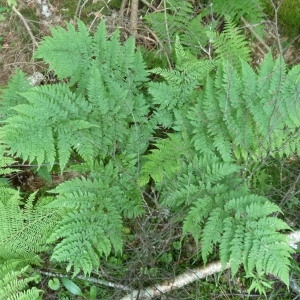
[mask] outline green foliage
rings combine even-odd
[[[60,79],[69,78],[70,80],[69,85],[79,82],[80,90],[87,87],[90,82],[91,68],[94,66],[103,77],[106,84],[114,82],[116,87],[117,83],[121,84],[121,88],[126,84],[129,88],[131,84],[145,82],[147,73],[140,53],[135,51],[135,42],[133,38],[129,38],[122,46],[120,43],[120,32],[116,31],[108,38],[104,22],[101,22],[93,36],[91,36],[86,26],[78,19],[78,31],[73,25],[68,24],[66,30],[60,27],[50,29],[53,37],[45,37],[35,55],[36,58],[41,58],[50,65],[50,69],[53,69]],[[130,88],[136,90],[136,85]]]
[[[228,1],[216,0],[211,0],[212,10],[220,16],[224,16],[229,15],[233,20],[237,21],[242,17],[246,18],[250,23],[259,23],[263,19],[262,0],[244,0],[236,1],[232,0]]]
[[[30,274],[28,266],[22,266],[22,262],[15,260],[9,260],[5,262],[1,261],[0,270],[0,298],[10,300],[36,300],[41,299],[40,294],[41,291],[34,287],[29,288],[28,285],[32,285],[32,282],[37,280],[37,277]]]
[[[185,140],[181,135],[177,134],[169,134],[169,138],[163,139],[159,141],[155,144],[156,149],[151,150],[151,153],[145,157],[145,161],[140,175],[139,182],[142,186],[147,184],[151,176],[155,181],[158,186],[168,177],[172,177],[181,172],[182,165],[186,159],[185,157],[189,155],[189,145],[186,138]]]
[[[172,45],[175,41],[176,37],[178,34],[184,46],[188,46],[193,53],[199,53],[201,46],[205,46],[209,39],[207,35],[207,28],[202,25],[202,18],[205,17],[205,13],[201,13],[195,16],[193,10],[192,4],[188,1],[171,0],[166,1],[166,8],[165,12],[155,12],[145,16],[145,20],[160,39],[164,48],[164,51],[169,54],[172,52]]]
[[[61,184],[50,192],[59,194],[55,200],[48,205],[50,208],[65,209],[65,214],[60,222],[56,224],[47,243],[53,243],[58,241],[52,255],[52,259],[60,262],[64,261],[68,262],[67,271],[74,267],[74,274],[78,274],[82,268],[85,274],[89,273],[99,265],[99,259],[103,256],[108,257],[112,250],[116,253],[122,252],[122,231],[123,227],[122,220],[123,217],[135,217],[143,212],[139,198],[130,199],[132,192],[132,184],[126,181],[112,165],[98,166],[99,170],[92,173],[88,179],[83,178],[76,178]]]
[[[41,57],[54,69],[59,78],[67,78],[68,83],[45,86],[39,86],[27,89],[22,72],[17,74],[13,79],[3,96],[3,106],[11,106],[16,113],[5,119],[5,125],[0,130],[2,140],[8,150],[8,155],[20,157],[23,161],[36,162],[40,165],[47,162],[52,167],[57,160],[62,170],[64,169],[74,151],[85,161],[91,165],[96,157],[114,156],[118,153],[124,152],[138,156],[146,150],[150,136],[155,124],[148,120],[147,115],[149,111],[145,96],[141,92],[141,84],[147,80],[147,73],[140,53],[135,51],[134,39],[129,39],[122,46],[119,41],[119,32],[115,32],[108,41],[104,23],[99,26],[94,36],[90,36],[84,24],[79,21],[78,32],[73,25],[68,25],[68,29],[57,28],[52,30],[53,37],[46,37],[37,51],[36,56]],[[14,106],[17,101],[18,105]]]
[[[201,86],[205,83],[205,79],[214,66],[213,62],[206,60],[198,60],[189,53],[185,51],[180,43],[179,39],[177,36],[175,45],[176,59],[177,64],[175,70],[169,70],[158,68],[151,70],[152,73],[159,75],[166,80],[168,84],[165,81],[161,82],[149,82],[149,91],[153,97],[152,101],[155,106],[159,105],[159,109],[155,110],[155,118],[157,122],[167,128],[173,127],[175,118],[183,123],[190,106],[194,104],[196,94]],[[184,124],[180,124],[183,128]]]
[[[216,47],[214,60],[200,59],[184,49],[178,38],[186,39],[184,28],[192,11],[190,2],[168,1],[169,12],[163,18],[175,27],[168,26],[168,42],[175,38],[176,67],[172,69],[157,68],[147,71],[140,52],[135,50],[135,41],[131,38],[121,44],[118,30],[108,37],[104,23],[99,25],[94,35],[90,34],[86,26],[78,20],[78,27],[68,24],[67,29],[59,28],[51,29],[52,37],[45,37],[35,55],[43,59],[58,76],[60,84],[30,87],[23,73],[17,72],[2,95],[3,121],[0,130],[1,146],[0,175],[13,171],[10,165],[17,161],[38,164],[38,169],[46,166],[49,173],[57,161],[62,172],[67,168],[79,173],[77,177],[61,183],[50,191],[52,197],[36,197],[36,192],[23,201],[20,192],[6,186],[0,186],[0,257],[5,263],[17,258],[28,264],[43,264],[38,254],[45,253],[51,257],[51,261],[76,275],[83,271],[85,275],[91,274],[109,255],[122,255],[124,241],[130,234],[124,235],[125,220],[137,218],[146,213],[144,207],[149,199],[142,199],[149,188],[157,193],[157,207],[165,208],[183,224],[182,239],[190,234],[198,244],[202,258],[205,263],[214,255],[218,254],[224,267],[229,262],[234,277],[242,265],[247,276],[254,279],[251,288],[264,293],[262,286],[268,286],[262,275],[273,274],[288,285],[292,251],[283,232],[291,228],[277,216],[282,210],[263,195],[254,194],[249,183],[240,175],[250,166],[273,157],[282,158],[299,153],[299,102],[300,70],[299,65],[288,70],[280,56],[275,61],[269,53],[256,71],[249,63],[249,52],[244,38],[232,20],[233,16],[226,18],[224,32],[206,35]],[[3,276],[27,276],[25,282],[13,290],[14,294],[21,292],[32,279],[25,266],[11,266],[11,273]],[[64,279],[66,288],[78,295],[81,288]],[[142,266],[142,273],[157,273],[158,267]],[[161,256],[161,262],[170,263],[173,255]],[[158,82],[147,82],[151,73]],[[38,293],[37,289],[32,289],[27,293]],[[177,28],[184,29],[176,36]]]
[[[215,49],[216,60],[225,60],[230,62],[234,65],[239,65],[239,58],[246,61],[250,61],[250,49],[244,35],[241,30],[238,29],[234,23],[234,22],[229,19],[225,20],[224,30],[220,34],[216,33],[212,33],[211,38],[212,38],[212,42],[216,50]]]
[[[171,136],[162,143],[158,142],[156,150],[149,154],[141,171],[151,175],[157,183],[157,187],[160,191],[161,204],[176,212],[183,209],[187,211],[183,226],[183,236],[190,234],[200,243],[201,253],[205,263],[218,244],[220,251],[219,256],[224,267],[230,261],[233,276],[237,273],[239,266],[243,265],[247,275],[253,274],[254,270],[258,273],[270,273],[278,277],[288,285],[289,275],[290,256],[293,251],[288,244],[286,236],[278,231],[283,230],[289,230],[289,226],[279,219],[271,215],[280,211],[279,207],[263,197],[251,194],[245,185],[241,181],[238,175],[239,167],[234,164],[226,162],[216,156],[210,155],[201,155],[201,158],[191,157],[192,149],[183,151],[178,145],[189,144],[187,138],[179,143],[177,135]],[[160,166],[163,158],[163,169],[155,169],[154,166]]]
[[[14,155],[30,162],[35,161],[40,165],[44,163],[49,163],[52,168],[57,156],[59,160],[62,170],[68,161],[72,148],[77,149],[84,159],[90,160],[92,155],[92,146],[90,141],[84,142],[84,136],[90,137],[88,129],[94,126],[79,117],[80,113],[84,110],[87,114],[92,110],[88,103],[83,98],[72,93],[66,85],[59,85],[50,86],[41,86],[33,88],[26,92],[21,94],[29,103],[17,105],[13,109],[19,113],[5,120],[6,126],[3,127],[3,142],[10,146],[9,154]],[[30,134],[33,130],[34,134]]]
[[[25,201],[21,200],[20,192],[5,186],[0,186],[0,230],[1,234],[0,241],[0,259],[11,259],[9,258],[21,259],[29,263],[39,263],[40,259],[37,253],[47,250],[46,243],[47,238],[60,218],[59,210],[47,209],[44,205],[50,200],[46,198],[40,200],[35,204],[35,193],[31,194],[29,198]]]
[[[170,53],[175,40],[176,35],[179,35],[182,45],[189,49],[193,54],[198,55],[203,54],[202,50],[207,47],[206,54],[212,55],[211,42],[215,48],[221,46],[223,47],[216,52],[230,55],[236,59],[241,55],[246,55],[249,59],[249,47],[244,48],[245,41],[241,34],[232,24],[239,22],[241,17],[245,17],[249,23],[260,23],[263,19],[263,12],[260,0],[244,1],[234,1],[236,0],[225,1],[221,0],[207,1],[206,5],[202,4],[202,9],[199,14],[198,10],[193,9],[192,3],[188,1],[172,0],[167,0],[166,3],[165,11],[161,12],[156,12],[146,15],[146,21],[161,40],[165,52]],[[219,35],[219,29],[222,25],[224,16],[227,21],[225,27],[225,31]],[[239,48],[243,50],[239,54]],[[217,39],[221,39],[218,43]],[[238,45],[237,49],[235,44]]]
[[[166,115],[170,106],[172,115],[168,124],[162,123],[176,130],[189,130],[196,150],[204,154],[210,154],[216,150],[226,162],[238,158],[259,160],[271,155],[288,156],[300,151],[298,130],[299,124],[299,92],[300,72],[299,65],[287,70],[281,57],[274,61],[269,53],[256,73],[244,60],[240,59],[240,67],[235,67],[228,61],[220,62],[215,73],[208,75],[203,89],[203,80],[199,80],[202,76],[203,69],[195,69],[194,72],[189,72],[190,77],[180,72],[181,66],[176,70],[159,70],[166,80],[159,83],[151,83],[149,91],[153,95],[154,103],[159,106],[158,113]],[[158,96],[163,90],[163,98]],[[187,104],[182,108],[183,103]]]
[[[0,163],[0,175],[5,175],[10,174],[14,172],[17,172],[18,170],[14,168],[8,166],[12,166],[15,162],[15,160],[8,156],[7,155],[5,147],[6,146],[0,145],[0,158],[1,156]]]
[[[216,70],[207,75],[206,84],[200,81],[202,70],[189,73],[192,77],[185,81],[178,70],[159,70],[166,80],[159,83],[151,83],[149,91],[153,96],[158,111],[172,107],[173,118],[169,125],[176,133],[163,141],[156,144],[157,149],[152,150],[146,157],[142,170],[142,174],[146,173],[154,179],[160,192],[161,203],[176,211],[184,209],[187,213],[183,227],[183,235],[190,234],[201,243],[201,253],[205,263],[217,244],[220,250],[220,256],[223,266],[230,262],[234,276],[242,263],[248,276],[256,270],[257,274],[272,273],[288,285],[290,257],[293,250],[288,246],[286,237],[278,231],[290,229],[285,223],[271,214],[280,212],[280,208],[264,197],[251,194],[239,176],[237,162],[251,162],[265,160],[271,155],[281,157],[292,155],[299,152],[299,134],[297,134],[299,125],[298,107],[299,87],[299,70],[298,65],[287,71],[281,57],[274,61],[269,54],[256,72],[242,58],[238,66],[234,66],[227,60],[218,63]],[[188,105],[181,110],[181,115],[176,111],[178,98],[180,102],[179,110],[184,103]],[[158,96],[160,90],[169,90],[162,98]],[[177,93],[181,97],[174,97]],[[154,165],[161,166],[155,169]]]
[[[270,273],[281,278],[287,285],[289,281],[289,262],[290,254],[294,251],[287,245],[287,238],[276,230],[290,229],[284,222],[269,215],[275,212],[279,211],[279,207],[262,197],[254,195],[247,195],[243,197],[235,198],[239,194],[223,190],[221,194],[214,195],[213,198],[208,197],[197,200],[195,204],[187,215],[183,228],[185,233],[191,232],[196,238],[200,234],[194,230],[198,227],[202,228],[201,243],[201,251],[204,261],[207,261],[208,256],[212,253],[215,245],[219,243],[221,263],[225,266],[228,261],[231,264],[232,276],[235,276],[242,263],[247,274],[251,274],[255,267],[258,273]],[[207,217],[207,210],[201,210],[200,207],[203,207],[204,202],[217,202],[211,206],[209,214]]]
[[[12,115],[14,113],[11,109],[11,107],[15,106],[15,105],[24,103],[25,99],[19,93],[26,92],[30,87],[29,81],[26,78],[26,74],[21,71],[22,70],[17,70],[15,74],[11,77],[9,83],[8,82],[8,87],[2,90],[1,98],[6,100],[7,101],[2,101],[1,106],[2,118],[7,118],[7,117]]]

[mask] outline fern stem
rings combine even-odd
[[[275,4],[275,1],[273,0],[270,1],[274,9],[275,26],[275,30],[277,41],[280,54],[283,55],[282,44],[281,46],[280,37],[278,22],[279,22],[278,17],[278,12],[280,8],[283,3],[283,1],[279,1],[278,3]],[[277,4],[277,6],[275,5]]]
[[[156,11],[156,9],[152,4],[145,0],[141,0],[142,4],[143,3],[154,11]]]

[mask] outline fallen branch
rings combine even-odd
[[[156,297],[187,285],[195,281],[229,268],[230,267],[229,263],[224,269],[218,260],[219,262],[214,262],[209,264],[205,267],[197,268],[187,271],[171,280],[166,281],[161,284],[156,285],[150,287],[143,290],[135,290],[121,299],[122,300],[133,300],[140,299],[147,300]]]
[[[197,280],[202,279],[210,275],[220,272],[229,268],[231,264],[227,264],[224,268],[220,261],[219,261],[208,264],[206,267],[201,267],[189,270],[178,276],[174,278],[164,282],[160,284],[155,285],[142,290],[135,290],[120,299],[123,300],[134,300],[139,299],[148,300],[161,295],[169,292],[173,290],[178,289],[191,283]],[[296,244],[300,242],[300,229],[288,235],[289,241],[289,245],[295,249]]]
[[[138,0],[131,0],[131,6],[130,23],[130,29],[133,36],[136,37],[137,33],[138,23]]]

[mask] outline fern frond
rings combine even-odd
[[[150,25],[154,31],[163,42],[167,51],[170,51],[170,43],[174,42],[177,34],[185,33],[188,25],[188,21],[193,13],[193,9],[192,5],[188,1],[172,0],[168,0],[166,3],[167,8],[165,13],[154,13],[148,14],[145,18]]]
[[[300,94],[300,66],[296,65],[289,71],[284,81],[284,82],[280,88],[280,94],[282,99],[283,105],[283,112],[284,116],[289,116],[286,120],[287,126],[292,128],[299,127],[300,123],[300,114],[299,116],[300,109],[299,104],[300,106],[300,100],[299,102]]]
[[[220,256],[223,267],[230,261],[233,276],[235,275],[241,264],[243,264],[247,274],[251,274],[255,269],[259,274],[264,273],[269,273],[279,277],[282,281],[288,285],[289,277],[288,273],[291,255],[293,249],[288,245],[286,236],[278,231],[290,229],[288,225],[280,219],[269,216],[271,213],[280,212],[280,208],[263,197],[254,195],[249,195],[238,198],[230,198],[234,195],[225,194],[214,197],[224,199],[221,202],[216,200],[215,204],[210,207],[212,212],[206,212],[206,217],[201,209],[205,208],[203,201],[197,201],[191,210],[188,214],[184,223],[184,234],[190,232],[195,238],[199,239],[199,232],[194,232],[192,228],[201,228],[201,235],[200,239],[202,247],[201,252],[205,263],[208,257],[212,253],[214,245],[220,244]],[[226,198],[231,200],[224,201]]]
[[[142,186],[143,185],[147,184],[151,176],[155,182],[159,185],[167,178],[172,178],[174,175],[179,174],[185,161],[186,157],[189,157],[189,147],[187,141],[188,139],[184,137],[180,134],[169,134],[169,138],[158,141],[155,145],[156,149],[151,150],[151,154],[146,155],[146,160],[143,165],[141,171],[139,182]]]
[[[204,222],[207,218],[214,207],[214,203],[211,198],[212,197],[207,196],[196,200],[193,205],[190,209],[185,219],[183,226],[183,235],[185,235],[189,233],[193,236],[196,242],[200,240],[202,230]],[[208,249],[211,249],[211,245],[208,245]],[[185,195],[186,196],[187,192]]]
[[[10,174],[18,171],[19,170],[11,167],[16,162],[12,157],[8,156],[6,147],[4,146],[6,145],[1,144],[0,147],[0,175],[5,175]],[[1,136],[0,139],[1,141]]]
[[[48,241],[50,243],[60,240],[53,251],[52,260],[63,262],[68,262],[67,271],[74,267],[73,271],[74,275],[78,274],[82,268],[85,274],[90,274],[93,267],[99,266],[99,258],[104,255],[107,257],[111,252],[113,247],[116,253],[121,252],[122,246],[122,222],[118,211],[113,206],[108,199],[103,199],[100,207],[95,207],[91,210],[83,209],[77,212],[70,212],[54,230]]]
[[[58,85],[54,86],[42,86],[36,87],[21,95],[30,103],[15,106],[14,109],[18,114],[10,117],[5,121],[6,125],[0,130],[3,130],[3,141],[9,148],[8,153],[22,158],[31,162],[36,160],[39,165],[46,162],[52,167],[57,157],[59,158],[59,162],[62,169],[64,168],[70,156],[71,150],[81,144],[80,153],[87,160],[91,158],[91,151],[92,146],[90,142],[82,144],[80,131],[85,131],[84,135],[88,135],[87,129],[94,126],[79,117],[79,112],[84,111],[86,115],[91,109],[86,101],[81,97],[77,97],[64,85]],[[34,131],[34,136],[30,133]]]
[[[224,16],[229,15],[233,20],[238,21],[241,17],[245,17],[249,21],[252,23],[258,23],[263,20],[264,14],[262,5],[262,1],[258,0],[249,0],[251,1],[243,0],[239,1],[231,0],[225,2],[221,0],[214,0],[213,3],[213,8],[212,6],[213,11],[219,15]]]
[[[1,92],[1,100],[0,104],[1,108],[1,117],[2,121],[3,119],[8,117],[14,113],[10,108],[18,104],[25,103],[25,99],[19,94],[31,89],[29,82],[26,78],[26,74],[21,71],[22,70],[17,70],[15,74],[9,80],[7,88],[2,89]]]
[[[215,48],[215,52],[217,56],[217,60],[225,60],[229,61],[232,65],[239,65],[239,58],[249,62],[250,58],[250,48],[242,31],[238,29],[235,23],[231,20],[227,18],[225,24],[224,31],[220,34],[216,34],[213,41],[213,44]]]
[[[39,164],[43,161],[48,161],[53,166],[54,159],[58,159],[61,167],[64,168],[69,160],[70,156],[74,151],[81,156],[84,161],[89,161],[91,166],[96,157],[114,156],[119,152],[134,153],[138,156],[146,150],[153,130],[156,125],[155,121],[149,120],[149,106],[144,95],[141,91],[140,85],[146,82],[148,75],[140,51],[136,51],[134,39],[131,38],[120,44],[120,33],[116,30],[109,38],[106,31],[105,22],[101,22],[93,36],[88,33],[88,28],[79,20],[77,29],[72,25],[68,25],[66,30],[60,28],[52,30],[52,37],[48,37],[43,40],[36,54],[38,58],[43,58],[45,62],[50,64],[50,68],[54,68],[59,78],[67,78],[68,84],[48,87],[48,91],[43,91],[41,96],[39,89],[34,89],[29,99],[29,94],[24,94],[27,100],[41,98],[47,100],[41,104],[31,101],[31,114],[29,115],[28,106],[15,108],[19,114],[24,114],[24,109],[27,115],[26,119],[22,116],[17,121],[18,125],[22,120],[25,125],[26,130],[39,122],[38,141],[45,135],[43,143],[34,142],[29,138],[32,149],[21,153],[16,150],[16,146],[10,143],[11,153],[29,160],[36,159]],[[24,130],[17,135],[11,137],[15,140],[21,135],[26,139]],[[46,124],[40,124],[42,118],[35,117],[39,113],[46,120]],[[72,60],[77,62],[72,66],[68,66]],[[21,140],[21,149],[25,148]],[[77,44],[82,45],[75,48]],[[73,87],[71,92],[69,86]],[[65,61],[65,56],[69,57]],[[70,51],[66,50],[70,47]]]
[[[281,157],[285,155],[292,155],[293,151],[298,152],[299,136],[295,121],[291,123],[291,118],[295,119],[298,104],[295,100],[299,93],[296,87],[299,73],[299,69],[286,71],[284,66],[280,66],[280,58],[276,62],[268,55],[256,74],[246,62],[241,63],[241,71],[230,64],[225,62],[222,67],[219,67],[213,79],[209,76],[207,80],[204,93],[199,93],[197,104],[189,112],[188,117],[194,127],[192,139],[196,148],[200,153],[204,151],[210,153],[215,149],[219,152],[223,159],[227,161],[231,159],[233,153],[246,160],[250,156],[257,160],[272,154],[278,153]],[[284,96],[282,89],[288,77],[288,82],[293,82],[293,88],[289,90],[288,96]],[[288,111],[292,111],[291,107],[295,107],[291,117]],[[291,71],[294,78],[288,76]]]
[[[71,77],[73,83],[79,80],[81,76],[83,76],[90,63],[90,58],[92,57],[92,53],[90,49],[92,40],[86,27],[82,21],[78,20],[78,31],[76,31],[75,26],[67,23],[67,29],[63,29],[62,27],[51,28],[52,37],[45,37],[35,54],[35,58],[46,58],[50,66],[50,69],[54,70],[60,79]]]
[[[153,82],[149,83],[149,91],[153,98],[153,104],[157,107],[157,112],[154,113],[158,123],[166,127],[171,127],[176,128],[185,121],[189,107],[194,104],[196,96],[201,87],[205,82],[208,73],[214,68],[214,64],[210,61],[202,60],[195,60],[188,52],[183,49],[177,35],[175,46],[178,64],[174,70],[167,70],[159,68],[152,69],[151,72],[162,77],[166,80],[162,82]]]
[[[249,242],[249,237],[248,235],[247,248],[249,252],[248,256],[245,260],[244,265],[248,273],[251,272],[255,267],[258,272],[270,273],[280,278],[284,283],[288,285],[289,279],[289,275],[290,255],[295,251],[288,245],[286,236],[278,232],[277,230],[283,230],[290,229],[285,222],[273,217],[260,218],[257,222],[250,222],[246,225],[251,235],[255,234],[255,238],[251,244]]]
[[[184,223],[184,232],[192,231],[194,232],[199,229],[194,230],[192,225],[198,220],[201,224],[203,218],[207,218],[210,211],[216,207],[216,202],[212,199],[217,195],[227,194],[227,184],[233,187],[240,184],[236,180],[236,175],[240,168],[235,165],[228,163],[223,163],[217,156],[211,156],[191,157],[192,154],[185,157],[180,172],[164,179],[162,186],[161,197],[163,205],[175,210],[183,205],[189,208],[192,214],[194,210],[193,206],[202,206],[203,209],[201,214],[197,217],[186,218],[186,222],[189,218],[193,222],[189,225]],[[224,205],[224,198],[217,200],[221,203],[217,205]],[[239,192],[241,196],[242,191],[240,188]],[[228,179],[232,177],[232,181]]]
[[[219,207],[215,209],[210,213],[208,218],[202,231],[201,244],[201,253],[205,264],[207,261],[208,256],[213,252],[213,246],[219,242],[221,238],[221,235],[226,228],[223,227],[223,221],[225,216],[225,212],[220,208]]]
[[[46,209],[43,205],[36,206],[32,204],[35,199],[35,193],[30,196],[26,202],[22,202],[19,192],[10,188],[2,187],[1,192],[0,207],[1,205],[0,218],[0,229],[1,233],[0,242],[0,257],[5,259],[16,258],[20,258],[30,263],[38,263],[40,260],[37,254],[46,249],[45,243],[56,222],[60,219],[60,214],[59,210]],[[23,209],[19,206],[25,203],[25,207]]]
[[[1,262],[0,271],[0,299],[19,300],[36,300],[41,299],[40,294],[41,291],[34,287],[29,288],[29,287],[35,279],[35,277],[29,275],[27,271],[28,271],[28,266],[22,268],[22,264],[20,262],[13,260],[9,260],[7,261]]]
[[[67,270],[73,269],[74,274],[78,274],[82,269],[85,274],[91,273],[92,269],[98,266],[101,257],[108,256],[111,252],[120,253],[122,250],[122,229],[123,227],[122,218],[139,215],[142,211],[142,200],[140,195],[139,198],[131,199],[132,194],[137,195],[132,185],[127,183],[126,175],[120,176],[117,168],[110,164],[104,167],[103,164],[98,166],[99,170],[93,171],[88,179],[82,178],[76,178],[70,181],[66,181],[50,192],[58,194],[57,198],[47,205],[51,209],[55,208],[64,209],[65,213],[60,223],[57,224],[48,240],[48,243],[57,243],[51,258],[61,262],[68,262]]]

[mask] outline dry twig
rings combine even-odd
[[[242,22],[244,23],[246,28],[251,32],[260,43],[261,44],[262,44],[267,51],[268,52],[270,52],[270,48],[263,40],[255,31],[247,21],[242,17],[241,18]]]
[[[35,47],[38,47],[38,44],[29,26],[27,21],[23,16],[16,8],[15,6],[12,6],[12,10],[17,14],[22,21],[27,31],[31,38],[33,45],[33,52],[35,51]]]
[[[130,30],[133,36],[136,37],[137,33],[138,23],[138,0],[131,0],[131,5],[130,22]]]

